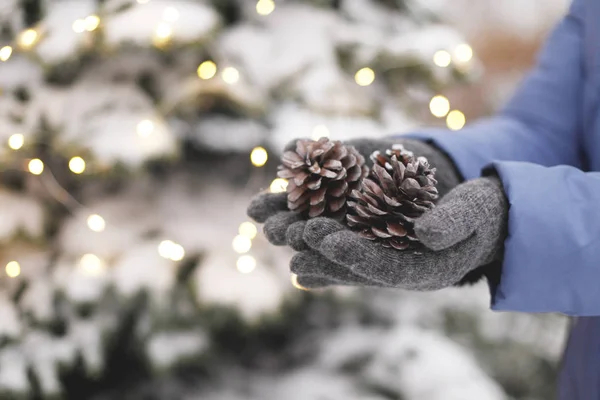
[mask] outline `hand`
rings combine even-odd
[[[291,271],[298,275],[298,282],[309,289],[331,285],[348,285],[394,287],[422,291],[435,290],[454,285],[476,268],[500,259],[506,234],[508,204],[500,182],[497,178],[481,178],[459,185],[442,199],[437,207],[426,213],[414,223],[416,234],[426,248],[416,251],[401,251],[385,248],[378,243],[365,239],[338,222],[327,218],[310,219],[303,227],[291,225],[290,230],[303,228],[301,232],[290,232],[288,236],[298,241],[300,237],[309,249],[300,252],[291,260]]]
[[[306,222],[302,216],[289,210],[286,202],[287,194],[262,194],[255,197],[248,208],[248,214],[251,218],[260,223],[265,223],[263,230],[268,240],[273,244],[278,246],[289,245],[295,250],[300,251],[308,249],[306,244],[293,235],[303,231]],[[439,150],[432,146],[418,140],[397,139],[373,140],[369,139],[360,139],[346,142],[346,144],[354,146],[370,164],[369,156],[376,150],[382,151],[397,143],[404,145],[406,149],[412,151],[419,156],[427,157],[432,166],[437,168],[436,178],[438,182],[438,191],[442,196],[460,183],[460,178],[452,162]],[[295,147],[295,140],[286,146],[286,149]]]

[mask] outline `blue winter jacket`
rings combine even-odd
[[[499,175],[510,203],[509,218],[509,233],[505,243],[505,255],[500,283],[493,292],[492,309],[502,311],[539,312],[556,312],[578,317],[572,331],[565,356],[560,385],[561,400],[600,399],[600,171],[600,152],[600,0],[575,0],[566,16],[554,30],[539,57],[539,61],[505,108],[495,117],[475,123],[455,133],[444,130],[417,133],[413,136],[430,140],[449,154],[466,179],[477,178],[485,166],[492,166]]]

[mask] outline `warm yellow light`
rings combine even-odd
[[[286,192],[288,185],[288,181],[285,179],[281,178],[277,178],[272,181],[272,182],[270,186],[270,192],[275,193],[281,193]]]
[[[229,84],[234,84],[238,82],[240,77],[239,72],[236,68],[232,67],[228,67],[223,70],[222,75],[222,80]]]
[[[13,50],[11,46],[5,46],[0,49],[0,61],[4,62],[8,60],[11,57]]]
[[[21,47],[27,49],[33,46],[37,41],[39,37],[38,33],[36,30],[32,29],[27,29],[20,34],[18,38],[18,42]]]
[[[8,277],[14,278],[19,276],[21,272],[21,268],[19,263],[15,261],[11,261],[6,265],[5,270]]]
[[[183,259],[185,255],[185,251],[182,246],[170,240],[164,240],[159,244],[158,249],[159,255],[164,258],[169,259],[175,261],[179,261]]]
[[[155,125],[154,125],[153,121],[146,119],[141,121],[137,124],[137,125],[136,129],[137,133],[140,137],[147,137],[151,135],[154,130]]]
[[[72,27],[73,31],[77,33],[81,33],[85,31],[86,27],[86,23],[85,20],[81,19],[78,19],[73,22]]]
[[[91,32],[95,30],[99,27],[100,23],[100,18],[96,15],[91,15],[87,17],[86,17],[84,21],[84,25],[86,30]]]
[[[240,235],[247,237],[250,239],[254,239],[256,236],[258,232],[256,225],[251,222],[247,221],[240,224],[238,231]]]
[[[20,134],[14,134],[9,137],[8,142],[9,147],[14,150],[17,150],[23,147],[24,143],[24,135]]]
[[[257,147],[252,150],[250,157],[252,164],[257,167],[261,167],[265,165],[268,159],[268,154],[266,150],[262,147]]]
[[[99,215],[95,214],[91,214],[87,219],[87,224],[90,229],[95,232],[101,232],[105,230],[106,223],[105,222],[104,218]]]
[[[172,23],[177,21],[178,20],[180,15],[178,10],[174,7],[170,6],[164,9],[163,14],[163,19],[168,22]]]
[[[459,130],[463,128],[466,123],[466,118],[464,114],[460,111],[458,110],[454,110],[449,113],[448,114],[446,120],[447,127],[452,130]]]
[[[431,100],[429,106],[431,113],[436,117],[440,118],[445,117],[448,113],[450,109],[450,103],[448,99],[444,96],[440,95],[435,95]]]
[[[197,73],[200,78],[206,80],[213,78],[216,75],[217,71],[217,65],[212,61],[204,61],[204,62],[200,64],[197,70]]]
[[[256,5],[256,10],[259,15],[266,16],[272,13],[275,9],[275,2],[272,0],[259,0]]]
[[[298,289],[301,290],[307,291],[310,290],[306,288],[300,284],[299,284],[298,280],[298,276],[296,274],[292,274],[291,277],[291,281],[293,286]]]
[[[316,126],[315,126],[312,132],[312,138],[313,140],[317,140],[324,137],[327,138],[329,137],[330,133],[329,129],[325,125],[321,124]]]
[[[70,159],[69,164],[69,168],[72,172],[76,174],[80,174],[84,172],[86,168],[86,163],[81,157],[77,156]]]
[[[248,274],[254,271],[256,267],[257,263],[254,257],[253,257],[249,255],[243,255],[238,258],[236,265],[239,272],[244,274]]]
[[[433,60],[436,65],[440,67],[448,67],[450,64],[452,59],[450,54],[448,51],[442,50],[438,50],[434,55]]]
[[[157,47],[162,47],[168,44],[172,35],[172,29],[169,24],[165,22],[161,22],[156,28],[153,40],[153,44]]]
[[[471,46],[467,44],[460,44],[455,48],[454,53],[454,57],[455,57],[457,61],[464,63],[469,62],[473,57],[473,50]]]
[[[33,174],[36,175],[41,175],[44,169],[44,165],[42,161],[41,160],[36,158],[29,161],[28,166],[29,171]]]
[[[185,252],[184,247],[176,243],[172,246],[171,251],[170,259],[173,261],[181,261],[185,256]]]
[[[246,253],[250,250],[252,246],[252,242],[250,238],[246,236],[240,235],[239,235],[234,238],[232,242],[232,246],[235,252],[241,254]]]
[[[86,254],[81,257],[79,264],[80,268],[86,273],[90,275],[98,275],[104,272],[105,265],[103,261],[97,256],[93,254]]]
[[[366,86],[370,85],[374,82],[375,78],[375,72],[370,68],[366,67],[361,69],[355,74],[355,80],[358,85],[362,86]]]

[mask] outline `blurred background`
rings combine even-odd
[[[286,182],[274,177],[281,149],[291,139],[301,137],[344,139],[405,133],[425,127],[446,127],[449,136],[472,120],[491,114],[503,104],[532,63],[543,38],[568,7],[566,0],[495,1],[431,0],[2,0],[0,12],[0,399],[11,399],[362,400],[546,400],[552,398],[556,371],[565,337],[566,320],[559,316],[491,313],[486,284],[431,293],[343,288],[306,292],[292,282],[287,266],[292,251],[269,246],[258,227],[244,215],[249,199],[260,190],[285,191]]]

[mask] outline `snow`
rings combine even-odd
[[[92,374],[97,375],[101,372],[104,367],[102,335],[102,331],[98,327],[104,322],[95,320],[85,320],[73,321],[70,328],[69,337],[75,344],[79,352],[82,356],[86,370]]]
[[[466,350],[461,348],[451,341],[437,333],[412,327],[399,327],[386,335],[379,343],[367,372],[367,379],[403,395],[408,400],[497,400],[506,399],[500,388],[490,378],[483,374],[480,368]]]
[[[231,255],[209,254],[199,267],[196,276],[196,296],[201,304],[227,306],[239,312],[242,317],[249,321],[255,321],[260,317],[278,310],[286,293],[290,291],[291,283],[283,281],[268,269],[268,267],[259,263],[255,270],[246,274],[240,272],[235,268],[236,257]]]
[[[211,7],[199,2],[179,1],[173,0],[168,2],[153,1],[145,4],[133,4],[128,8],[107,16],[104,21],[105,29],[105,39],[108,46],[115,46],[129,44],[134,44],[145,47],[151,44],[158,26],[165,23],[172,32],[172,40],[179,43],[204,42],[220,25],[220,17]],[[167,7],[177,10],[174,14],[177,18],[172,18],[164,11]]]
[[[191,137],[194,142],[201,145],[206,148],[218,151],[223,151],[232,150],[242,152],[261,144],[263,140],[268,134],[267,128],[263,125],[251,119],[236,119],[219,116],[205,118],[196,125]]]
[[[53,289],[45,279],[33,279],[30,283],[25,292],[21,301],[20,305],[24,311],[29,312],[35,321],[46,323],[52,322],[55,317],[53,306]]]
[[[158,252],[158,246],[160,242],[149,241],[145,243],[141,243],[133,247],[121,257],[115,261],[111,271],[111,278],[119,294],[127,297],[131,297],[143,291],[149,291],[152,296],[152,300],[158,303],[163,303],[166,299],[169,290],[173,287],[175,275],[176,263],[161,257]]]
[[[44,221],[44,215],[42,207],[34,198],[17,193],[10,192],[4,189],[0,189],[0,220],[3,222],[0,225],[0,242],[11,240],[16,233],[22,233],[32,238],[40,237],[43,233]]]
[[[21,322],[20,321],[17,310],[10,300],[3,295],[0,295],[0,319],[2,322],[0,325],[0,338],[17,338],[21,334],[22,330]]]
[[[28,395],[30,391],[28,378],[27,375],[27,365],[22,351],[16,346],[8,346],[3,348],[0,354],[0,392],[6,392],[21,393]]]
[[[184,332],[168,332],[155,334],[149,341],[147,345],[148,356],[156,368],[163,369],[171,367],[182,360],[197,357],[203,353],[208,348],[208,340],[204,333],[183,331]]]
[[[35,48],[36,53],[44,63],[53,64],[66,61],[74,57],[78,51],[90,45],[91,35],[87,32],[75,33],[72,23],[78,19],[83,19],[94,14],[95,8],[95,2],[92,0],[70,0],[72,1],[54,2],[50,3],[47,14],[39,28],[42,32],[43,36],[43,40]]]

